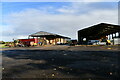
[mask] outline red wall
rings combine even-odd
[[[35,38],[35,43],[38,43],[38,38]]]
[[[33,41],[35,42],[35,39],[19,39],[20,42],[25,42],[30,41],[28,42]]]

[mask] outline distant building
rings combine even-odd
[[[47,32],[43,31],[39,31],[41,32],[37,32],[33,34],[29,35],[29,38],[34,38],[35,39],[35,43],[42,45],[55,44],[53,45],[58,44],[66,44],[71,38],[60,35]]]
[[[92,26],[78,31],[78,43],[81,44],[88,44],[86,43],[90,40],[99,40],[104,38],[108,38],[106,39],[113,41],[113,44],[120,44],[120,40],[119,42],[120,38],[120,25],[116,25],[104,23],[99,23],[101,24],[94,25]]]

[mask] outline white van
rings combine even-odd
[[[88,45],[97,45],[99,41],[100,40],[89,40],[88,43]]]
[[[90,40],[88,41],[88,45],[106,45],[107,41],[106,39],[101,40],[103,41],[95,40]]]
[[[100,41],[96,44],[101,45],[106,45],[106,42],[102,42]]]

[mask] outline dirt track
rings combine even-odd
[[[45,47],[27,48],[9,48],[3,49],[2,54],[3,52],[3,78],[85,78],[94,80],[95,78],[103,80],[114,80],[118,77],[117,73],[118,69],[118,55],[120,46],[72,46],[74,47],[66,46],[47,46],[49,47]]]

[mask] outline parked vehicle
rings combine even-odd
[[[89,40],[88,43],[88,45],[97,45],[99,41],[100,40]]]
[[[100,45],[106,45],[106,42],[99,41],[97,44]]]
[[[111,45],[111,41],[106,39],[103,39],[96,44],[100,45]]]
[[[101,41],[99,40],[90,40],[88,41],[88,45],[111,45],[111,41],[106,39],[102,39]]]

